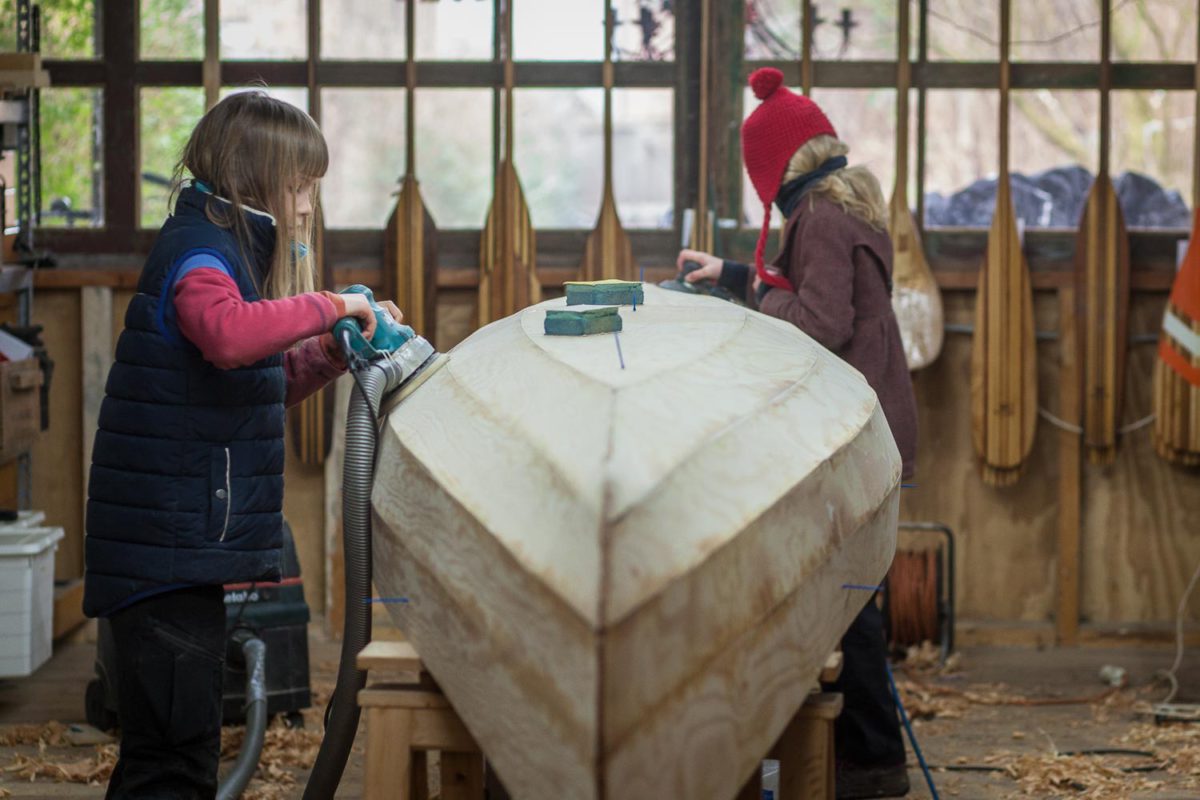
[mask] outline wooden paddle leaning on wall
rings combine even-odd
[[[892,304],[899,324],[907,365],[910,370],[917,370],[933,362],[941,351],[944,335],[943,310],[940,292],[924,255],[919,233],[907,201],[908,166],[909,98],[911,71],[909,60],[910,38],[909,2],[899,2],[899,39],[897,84],[896,179],[890,206],[890,231],[893,241],[893,287]]]
[[[1186,255],[1174,282],[1164,314],[1153,381],[1153,406],[1155,417],[1152,436],[1155,447],[1160,456],[1169,462],[1185,466],[1200,466],[1200,128],[1195,139],[1193,191],[1195,215]],[[1197,61],[1195,76],[1196,98],[1196,119],[1200,119],[1200,61]],[[1197,41],[1200,42],[1200,19],[1197,19]]]
[[[587,241],[580,279],[585,281],[607,279],[635,280],[635,267],[630,240],[621,223],[616,207],[613,186],[613,135],[612,112],[613,72],[612,53],[614,22],[611,4],[606,3],[605,26],[605,52],[603,66],[604,100],[603,138],[604,148],[604,175],[603,198],[597,222]]]
[[[1111,5],[1104,1],[1101,13],[1100,156],[1098,173],[1085,205],[1076,242],[1075,274],[1078,355],[1083,368],[1083,443],[1091,463],[1109,464],[1115,459],[1118,430],[1121,417],[1128,334],[1130,291],[1130,267],[1128,237],[1123,216],[1109,172],[1111,66],[1110,61]]]
[[[983,481],[995,487],[1015,484],[1032,445],[1037,418],[1036,351],[1030,273],[1022,252],[1010,190],[1008,129],[1010,76],[1009,59],[1011,0],[1001,0],[1000,96],[1000,165],[995,210],[976,297],[976,320],[971,361],[972,426],[974,447],[981,461]]]
[[[403,177],[396,205],[387,223],[384,239],[384,262],[387,294],[403,311],[406,323],[433,343],[436,332],[436,226],[422,199],[416,173],[415,146],[415,92],[416,78],[415,55],[415,15],[416,0],[408,0],[406,10],[407,32],[406,95],[406,172]]]
[[[541,299],[541,288],[537,277],[535,236],[529,211],[513,161],[513,117],[512,0],[499,0],[500,25],[504,80],[503,129],[503,157],[496,170],[494,193],[482,234],[479,300],[479,322],[481,326],[509,315]]]

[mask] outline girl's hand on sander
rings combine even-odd
[[[402,311],[391,301],[385,300],[377,301],[378,305],[390,314],[396,322],[402,323],[404,318]]]
[[[700,251],[688,249],[682,249],[677,258],[677,270],[683,274],[685,262],[691,261],[700,264],[702,267],[682,276],[688,283],[692,283],[703,280],[719,281],[723,270],[723,260],[710,254]]]
[[[359,323],[362,329],[364,338],[369,342],[373,336],[376,328],[376,318],[367,297],[356,293],[344,293],[339,296],[345,304],[346,316],[355,318]]]

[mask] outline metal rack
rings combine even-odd
[[[0,97],[0,149],[16,152],[16,252],[24,253],[35,261],[34,232],[40,217],[40,158],[39,91],[35,85],[27,88],[3,92]],[[12,293],[18,297],[18,325],[25,328],[31,324],[33,299],[33,266],[0,263],[0,293]],[[40,8],[28,0],[16,0],[17,53],[37,53],[40,49]],[[31,507],[32,474],[30,455],[26,454],[18,457],[17,500],[19,510]],[[0,222],[6,238],[9,234],[5,198],[0,194]]]

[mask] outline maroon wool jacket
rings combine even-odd
[[[771,263],[789,279],[796,292],[772,287],[761,300],[760,311],[793,324],[862,373],[870,386],[875,390],[902,457],[904,478],[911,478],[916,468],[917,412],[911,379],[905,360],[898,324],[890,301],[893,245],[886,231],[878,231],[820,195],[803,197],[785,225],[782,251]]]

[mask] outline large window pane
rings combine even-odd
[[[842,6],[818,4],[814,7],[813,57],[820,60],[873,59],[895,59],[897,47],[896,33],[897,13],[895,0],[886,0]]]
[[[1141,61],[1167,61],[1188,62],[1197,59],[1197,0],[1139,0],[1135,2],[1116,3],[1113,18],[1112,44],[1114,60]]]
[[[41,52],[45,58],[82,59],[94,58],[99,54],[96,42],[97,28],[95,21],[98,6],[94,0],[42,0],[38,4],[41,9]],[[15,6],[14,0],[7,0],[2,4],[9,9],[6,13],[11,14]]]
[[[1011,169],[1013,173],[1012,194],[1017,216],[1030,228],[1076,228],[1099,164],[1099,94],[1093,91],[1032,90],[1011,92],[1010,136]]]
[[[927,108],[925,182],[925,225],[930,226],[946,226],[989,227],[994,209],[995,179],[999,169],[999,131],[998,92],[970,90],[932,90],[927,93]]]
[[[669,89],[618,89],[613,92],[613,166],[614,196],[621,221],[626,228],[668,228],[672,227],[673,190],[673,91]]]
[[[173,170],[192,131],[205,110],[203,89],[190,87],[171,87],[167,88],[144,88],[140,90],[140,163],[141,185],[139,218],[143,227],[158,227],[167,215]]]
[[[999,6],[997,0],[928,0],[928,31],[929,59],[934,60],[993,61],[999,60]],[[915,15],[912,31],[918,30]]]
[[[545,60],[598,61],[603,59],[604,35],[604,10],[602,2],[590,0],[520,0],[513,4],[513,21],[514,57],[519,60]]]
[[[767,60],[780,59],[796,59],[800,57],[801,39],[801,11],[800,0],[751,0],[746,6],[745,57],[749,59]]]
[[[515,160],[535,228],[592,228],[599,210],[603,174],[602,114],[603,92],[598,89],[517,89],[515,100]]]
[[[321,9],[321,56],[329,59],[398,60],[406,57],[406,0],[339,0],[335,2],[323,2]],[[425,33],[419,22],[415,30]]]
[[[675,27],[674,4],[669,0],[613,0],[616,27],[614,34],[618,60],[674,60]]]
[[[1112,110],[1114,122],[1111,162],[1118,194],[1128,227],[1189,229],[1192,221],[1188,210],[1191,204],[1193,143],[1195,135],[1194,94],[1189,91],[1122,91],[1113,93]]]
[[[492,92],[487,89],[421,89],[416,92],[416,133],[417,173],[424,202],[439,228],[482,228],[492,193]],[[454,124],[448,125],[446,120],[454,120]]]
[[[870,170],[878,180],[885,198],[889,197],[895,178],[895,139],[896,91],[892,89],[837,89],[815,88],[813,98],[829,118],[839,137],[851,149],[847,159],[851,165],[862,166]],[[915,104],[909,110],[915,116]]]
[[[1049,3],[1044,0],[1012,0],[1012,21],[1013,37],[1011,53],[1012,60],[1035,61],[1098,61],[1100,56],[1100,31],[1099,26],[1101,0],[1055,0]]]
[[[322,209],[327,226],[339,228],[383,228],[394,201],[392,195],[404,170],[405,98],[403,89],[327,89],[322,91],[322,126],[330,151],[330,166],[322,185]]]
[[[257,0],[220,0],[220,49],[222,58],[252,60],[265,59],[305,59],[307,51],[307,21],[306,0],[272,0],[268,3]]]
[[[41,51],[44,57],[55,59],[89,59],[98,56],[96,40],[97,27],[95,23],[96,7],[94,0],[42,0],[38,4],[41,9]],[[16,0],[4,0],[0,5],[0,52],[11,52],[16,50]]]
[[[99,226],[102,222],[102,196],[100,127],[97,113],[102,90],[86,88],[60,88],[41,91],[40,113],[42,144],[41,177],[41,221],[44,226]]]
[[[203,0],[140,0],[140,58],[146,60],[201,60],[204,56],[204,23]]]
[[[493,56],[493,33],[494,3],[486,0],[460,0],[456,2],[443,1],[434,3],[417,2],[417,30],[416,55],[418,59],[435,60],[490,60]]]
[[[852,6],[848,4],[815,3],[813,7],[813,58],[819,60],[859,60],[892,59],[896,56],[897,9],[895,0],[869,0]],[[750,0],[746,5],[745,54],[747,58],[761,60],[801,58],[802,0]],[[916,30],[914,10],[912,31]]]

